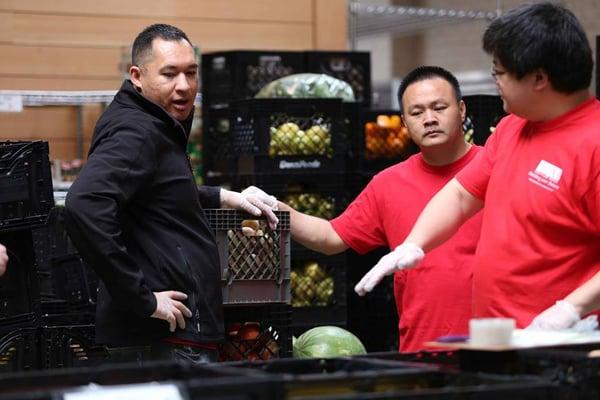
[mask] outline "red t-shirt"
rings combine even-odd
[[[423,261],[416,267],[407,271],[397,272],[394,277],[394,290],[399,319],[400,351],[417,351],[423,349],[423,342],[433,340],[442,335],[467,333],[471,310],[472,264],[481,224],[481,215],[478,214],[462,226],[455,236],[443,245],[428,253]],[[368,185],[340,216],[331,221],[332,226],[346,244],[361,255],[383,245],[393,249],[404,241],[426,204],[451,178],[474,158],[481,148],[474,146],[462,158],[449,165],[438,167],[427,165],[421,155],[417,154],[404,161],[377,174]]]
[[[488,140],[484,149],[456,178],[473,195],[485,201],[481,237],[476,255],[473,293],[474,317],[500,316],[517,318],[517,327],[526,327],[536,315],[567,295],[597,273],[600,268],[600,181],[600,101],[590,99],[566,114],[550,121],[533,123],[513,115],[506,116]]]

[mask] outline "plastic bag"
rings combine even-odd
[[[290,75],[271,82],[265,86],[256,94],[255,98],[342,98],[343,101],[352,102],[356,100],[351,86],[347,83],[343,81],[324,74],[303,73]]]

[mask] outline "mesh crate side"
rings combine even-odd
[[[341,112],[342,103],[340,99],[254,99],[243,101],[237,101],[231,104],[232,116],[231,120],[233,150],[238,159],[237,164],[239,174],[292,173],[339,173],[344,171],[346,140],[343,128]]]
[[[225,304],[240,303],[290,302],[290,271],[289,267],[290,247],[289,212],[275,212],[279,219],[279,223],[276,229],[270,229],[264,218],[258,218],[236,210],[216,209],[205,210],[211,226],[214,230],[219,253],[221,268],[221,276],[223,300]],[[243,235],[242,226],[244,221],[250,221],[255,227],[256,234],[252,236]]]
[[[232,51],[202,54],[202,79],[203,101],[208,107],[218,109],[226,106],[233,100],[251,98],[266,84],[281,77],[305,71],[303,52],[281,51],[266,51]]]
[[[39,368],[38,361],[38,332],[37,328],[18,328],[7,333],[0,337],[0,372],[20,371],[29,370],[33,370]]]
[[[465,126],[473,130],[473,135],[474,143],[480,145],[484,145],[491,132],[491,128],[495,128],[498,123],[506,114],[503,108],[503,103],[499,95],[472,95],[463,97],[466,107],[466,111]]]
[[[42,359],[42,368],[46,369],[88,366],[92,366],[100,364],[108,358],[108,352],[104,346],[95,345],[95,325],[74,325],[72,326],[42,327],[41,331],[40,342],[40,348]]]
[[[220,361],[259,360],[268,360],[274,358],[284,358],[291,357],[292,353],[291,316],[291,309],[289,304],[279,303],[248,306],[233,305],[225,306],[224,310],[226,334],[226,341],[220,348]],[[248,323],[255,323],[259,325],[257,335],[248,337],[243,334],[244,330],[242,327]]]
[[[27,228],[43,225],[50,210],[54,205],[50,167],[48,155],[48,143],[41,141],[33,142],[0,142],[0,230],[5,231]]]
[[[307,51],[306,56],[307,72],[320,73],[332,76],[348,83],[352,88],[355,95],[356,101],[366,106],[371,104],[372,91],[371,76],[371,67],[370,52],[354,52],[340,51],[336,52],[326,51]]]
[[[9,260],[6,271],[0,280],[0,327],[4,324],[6,319],[32,314],[38,317],[40,312],[39,305],[40,296],[39,287],[37,279],[37,267],[35,263],[33,245],[32,234],[31,230],[21,230],[0,234],[0,241],[7,249]]]

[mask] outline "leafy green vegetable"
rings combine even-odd
[[[342,98],[342,100],[352,102],[356,100],[351,86],[347,83],[343,81],[324,74],[303,73],[286,76],[271,82],[265,86],[256,94],[255,98]]]

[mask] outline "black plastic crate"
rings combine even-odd
[[[274,230],[269,227],[264,217],[258,217],[235,210],[223,209],[206,209],[205,213],[215,234],[220,256],[223,300],[224,304],[230,304],[284,302],[290,302],[290,221],[288,212],[274,212],[280,221]],[[245,236],[242,232],[242,221],[254,221],[259,225],[255,236]]]
[[[507,399],[522,400],[554,400],[565,399],[563,391],[556,385],[538,378],[526,376],[512,377],[469,373],[433,372],[414,377],[402,375],[389,383],[385,382],[377,386],[364,386],[353,390],[340,388],[336,394],[331,391],[320,394],[315,393],[317,389],[292,397],[295,400],[367,400],[418,399],[441,400],[503,400]]]
[[[232,150],[232,136],[230,126],[230,112],[228,107],[221,109],[212,110],[204,106],[202,117],[202,128],[203,126],[202,139],[203,143],[202,150],[202,156],[204,179],[208,178],[225,179],[236,172],[236,159],[231,156]]]
[[[343,173],[345,166],[345,150],[347,146],[342,119],[342,101],[338,99],[253,99],[233,102],[231,106],[231,121],[233,156],[237,157],[237,166],[239,175],[265,174],[317,173]]]
[[[504,399],[508,398],[521,399],[556,399],[561,398],[558,385],[540,378],[526,375],[512,376],[478,373],[460,373],[433,365],[409,362],[359,358],[347,358],[290,360],[276,360],[265,362],[230,363],[237,368],[250,368],[282,376],[287,399],[382,399],[405,398],[449,399]]]
[[[365,355],[356,356],[362,358],[380,359],[394,361],[414,362],[432,364],[452,369],[458,371],[460,364],[460,351],[456,350],[434,350],[430,351],[423,351],[408,353],[399,353],[398,351],[378,352],[372,352]]]
[[[38,355],[38,332],[37,328],[18,328],[4,334],[0,338],[0,373],[29,370],[33,370],[39,368]]]
[[[256,186],[300,212],[329,220],[339,215],[346,207],[349,201],[344,182],[345,175],[339,174],[321,174],[316,176],[311,174],[297,174],[292,181],[285,175],[246,175],[238,176],[234,185],[234,189],[240,191],[251,185]]]
[[[368,352],[398,351],[399,345],[398,318],[393,288],[393,276],[387,276],[366,296],[358,296],[354,291],[354,287],[360,280],[389,250],[381,248],[361,256],[352,250],[347,250],[348,296],[348,327],[364,344]]]
[[[54,205],[53,193],[47,142],[39,141],[32,142],[0,142],[0,230],[3,231],[26,228],[43,225],[50,210]]]
[[[211,109],[224,107],[234,100],[253,98],[263,86],[276,79],[292,74],[304,72],[304,56],[303,52],[281,51],[228,51],[226,52],[207,53],[202,55],[202,83],[203,103]]]
[[[328,51],[306,51],[306,71],[309,72],[329,75],[346,82],[353,88],[356,101],[366,106],[370,106],[372,94],[370,52]]]
[[[345,254],[331,256],[323,255],[300,247],[292,250],[291,270],[292,304],[292,322],[294,334],[299,334],[315,326],[328,325],[333,325],[345,328],[347,324],[346,273],[346,259]]]
[[[219,353],[219,361],[266,360],[277,358],[288,358],[292,356],[291,311],[291,305],[282,303],[257,306],[226,306],[224,312],[226,336],[225,343],[220,346]]]
[[[89,366],[99,365],[108,359],[108,353],[105,346],[95,345],[95,325],[74,325],[72,326],[65,326],[45,327],[41,328],[40,339],[41,368],[45,369],[56,368],[63,368]]]
[[[411,139],[407,129],[403,124],[398,110],[379,110],[361,109],[360,114],[360,122],[357,134],[353,136],[352,150],[353,164],[360,172],[374,174],[382,170],[405,160],[412,155],[420,151]]]
[[[499,95],[470,95],[462,97],[466,107],[466,115],[464,124],[465,132],[472,128],[473,132],[473,143],[480,145],[484,145],[487,139],[492,132],[491,128],[495,128],[498,123],[506,114],[503,108],[503,103]]]
[[[6,374],[0,375],[0,399],[61,399],[65,393],[78,391],[91,383],[104,387],[140,384],[174,384],[180,391],[184,399],[195,399],[199,398],[213,400],[235,399],[242,400],[278,400],[283,398],[282,384],[272,377],[257,371],[248,371],[217,365],[194,365],[190,363],[162,362],[149,362],[141,366],[134,364],[115,364],[92,367],[47,370]]]
[[[86,263],[82,259],[78,254],[61,256],[52,259],[52,273],[58,298],[66,300],[69,305],[69,311],[87,311],[94,312],[97,298],[97,294],[99,279],[94,270]]]
[[[11,232],[0,234],[0,241],[7,249],[9,260],[5,274],[0,279],[0,330],[14,325],[14,320],[34,320],[40,316],[39,303],[40,299],[37,277],[37,268],[35,263],[32,236],[31,230],[19,230]]]

